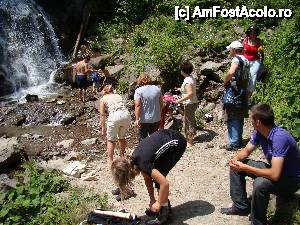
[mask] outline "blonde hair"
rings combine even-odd
[[[143,73],[145,74],[141,74],[138,78],[137,81],[138,85],[142,86],[145,85],[150,84],[152,82],[151,77],[147,74]]]
[[[112,92],[113,90],[112,85],[105,85],[102,91],[102,96],[103,96]]]
[[[121,191],[123,191],[127,188],[125,188],[135,177],[138,174],[139,170],[136,165],[135,166],[131,157],[120,157],[113,161],[111,165],[111,170],[114,181],[119,187]]]

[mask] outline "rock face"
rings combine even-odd
[[[11,138],[0,138],[0,170],[4,168],[6,168],[10,167],[15,164],[20,162],[23,154],[24,154],[22,150],[21,152],[21,148],[17,139],[17,137],[13,137]]]
[[[109,1],[99,0],[95,1],[87,0],[50,0],[52,1],[44,0],[35,0],[39,5],[43,7],[46,12],[50,15],[50,19],[55,28],[57,34],[59,38],[61,47],[64,52],[67,53],[74,47],[76,39],[80,29],[80,23],[81,25],[83,15],[87,13],[91,14],[90,20],[94,20],[93,16],[98,15],[97,17],[98,19],[100,14],[102,18],[107,17],[113,12],[114,7],[114,1]]]

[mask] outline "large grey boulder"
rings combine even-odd
[[[23,151],[21,149],[20,143],[18,142],[17,137],[7,138],[0,137],[0,170],[4,168],[13,167],[11,166],[15,165],[21,161],[23,155],[24,156],[25,156]]]

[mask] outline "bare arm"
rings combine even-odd
[[[228,83],[231,79],[235,73],[238,67],[238,63],[234,63],[232,64],[231,65],[231,66],[224,79],[224,86],[226,87]]]
[[[168,202],[169,190],[169,183],[165,176],[160,173],[157,169],[153,169],[151,173],[151,177],[160,185],[159,194],[157,201],[151,206],[152,211],[154,211],[158,212],[163,204]]]
[[[255,151],[256,146],[252,144],[249,142],[243,149],[239,151],[237,155],[236,154],[232,160],[242,161],[246,159],[253,151],[254,149]]]
[[[135,123],[137,127],[140,127],[141,126],[140,121],[141,111],[142,103],[140,98],[139,98],[135,100]]]
[[[105,118],[106,113],[105,112],[105,105],[102,97],[100,100],[99,106],[100,110],[100,125],[102,128],[102,135],[106,135],[106,131]]]
[[[144,172],[142,170],[141,174],[142,173],[144,179],[145,185],[146,185],[150,200],[150,201],[149,207],[151,207],[153,203],[155,203],[156,200],[154,194],[154,190],[153,185],[152,178]]]
[[[244,171],[248,173],[251,173],[257,176],[266,178],[272,181],[278,181],[280,178],[284,162],[284,158],[282,157],[272,157],[271,164],[272,164],[271,168],[264,168],[264,169],[253,167],[238,161],[236,161],[235,166],[236,167],[238,168],[238,171]]]
[[[184,89],[185,87],[186,94],[181,98],[176,101],[177,104],[181,103],[186,100],[189,99],[191,99],[193,95],[193,92],[192,85],[188,83],[186,85],[185,83]]]

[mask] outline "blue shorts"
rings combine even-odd
[[[98,83],[96,84],[100,83],[100,78],[98,73],[96,72],[94,72],[90,75],[92,75],[92,79],[93,83]]]
[[[77,86],[81,89],[86,89],[87,87],[87,75],[76,75],[76,82]]]

